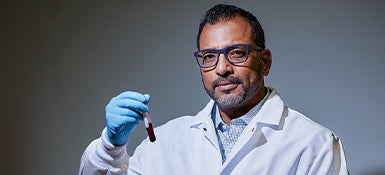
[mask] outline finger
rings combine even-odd
[[[118,115],[124,117],[131,117],[135,118],[139,120],[143,120],[143,117],[141,112],[138,112],[128,108],[124,108],[113,105],[110,105],[106,107],[106,111],[107,115]]]
[[[150,102],[150,98],[151,99],[149,94],[144,94],[146,100],[147,101],[143,103],[148,104]]]
[[[120,121],[118,122],[107,122],[107,126],[112,133],[116,134],[120,132],[121,128],[125,125],[136,125],[141,121],[135,118],[129,117],[125,117],[118,115],[110,115],[107,117],[111,120],[108,121]]]
[[[108,122],[109,125],[116,128],[120,128],[122,125],[131,124],[136,124],[140,122],[141,121],[140,117],[126,117],[126,116],[110,114],[109,116],[108,114],[108,119],[109,117],[110,121],[116,121],[114,122]],[[116,122],[117,121],[119,122]]]
[[[135,100],[129,99],[115,99],[112,103],[113,105],[121,108],[127,108],[135,111],[140,113],[143,112],[147,112],[148,110],[148,106],[145,104],[141,102]]]
[[[131,99],[142,102],[143,103],[147,102],[147,99],[149,99],[149,95],[148,94],[144,95],[140,93],[131,91],[126,91],[122,93],[115,97],[118,99]]]

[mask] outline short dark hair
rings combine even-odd
[[[203,28],[207,23],[211,24],[215,24],[222,21],[230,20],[238,16],[241,17],[245,18],[249,23],[252,29],[252,38],[255,43],[260,47],[265,50],[265,41],[264,32],[259,21],[258,20],[254,15],[247,11],[241,8],[237,7],[233,5],[222,4],[218,4],[213,7],[206,12],[205,16],[201,19],[199,27],[199,31],[197,37],[197,48],[199,49],[200,44],[199,46],[200,36]]]

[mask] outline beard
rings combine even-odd
[[[219,106],[227,108],[236,106],[242,103],[247,99],[250,97],[255,95],[260,88],[262,84],[263,78],[261,71],[258,71],[257,77],[254,79],[250,81],[250,84],[247,88],[244,83],[244,82],[241,78],[235,77],[230,76],[225,78],[221,77],[220,77],[211,84],[211,88],[209,88],[205,86],[205,89],[207,93],[216,103]],[[229,82],[231,83],[240,85],[241,89],[241,93],[238,95],[233,95],[231,94],[232,90],[224,91],[220,92],[226,95],[223,97],[219,97],[219,94],[215,93],[215,89],[220,83],[221,82]]]

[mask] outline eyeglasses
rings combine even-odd
[[[225,56],[226,60],[232,64],[239,64],[245,62],[248,58],[249,52],[252,47],[258,51],[264,50],[260,47],[249,44],[235,44],[219,50],[213,49],[209,49],[199,50],[195,52],[194,51],[194,55],[198,64],[201,68],[209,68],[217,65],[219,58],[219,57],[222,52],[224,56]]]

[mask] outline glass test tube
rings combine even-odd
[[[144,122],[149,138],[150,141],[153,142],[156,140],[156,139],[153,128],[149,113],[150,112],[144,112],[142,113],[144,121]]]

